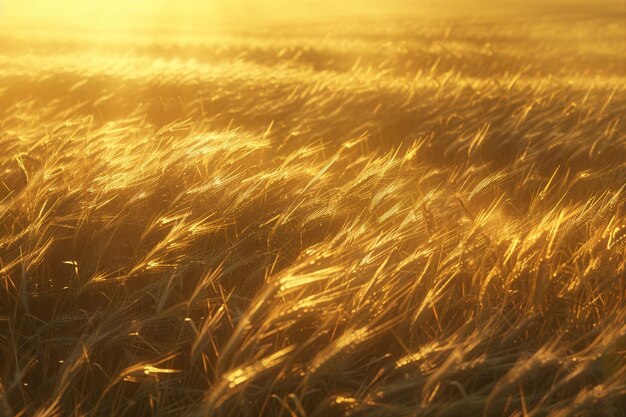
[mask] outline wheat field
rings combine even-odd
[[[570,9],[535,14],[419,17],[411,15],[236,26],[227,31],[201,32],[161,31],[59,32],[0,30],[0,416],[273,416],[296,417],[357,416],[626,416],[626,10]]]

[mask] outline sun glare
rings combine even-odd
[[[202,24],[208,26],[215,25],[219,21],[221,13],[220,1],[214,0],[201,1],[195,0],[116,0],[98,1],[64,0],[57,1],[47,0],[33,0],[28,2],[10,1],[5,5],[0,17],[5,25],[12,26],[20,26],[28,30],[36,29],[61,31],[74,29],[96,31],[100,30],[127,31],[138,31],[148,29],[164,29],[174,27],[180,29],[191,24]]]

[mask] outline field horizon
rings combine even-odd
[[[8,4],[0,15],[0,284],[0,417],[190,416],[400,416],[619,417],[626,414],[626,10],[622,2],[520,3],[510,8],[488,6],[419,14],[408,1],[358,3],[361,13],[338,2],[306,3],[299,8],[250,0],[238,3],[157,0],[142,27],[143,1],[82,4],[68,0],[64,8],[39,0],[35,6]]]

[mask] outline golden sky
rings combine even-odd
[[[511,7],[536,8],[547,4],[556,7],[569,7],[585,5],[592,9],[609,5],[624,9],[625,0],[423,0],[0,0],[0,25],[7,27],[25,27],[39,29],[51,29],[74,28],[103,30],[116,29],[169,27],[174,28],[187,27],[206,28],[222,24],[296,19],[318,19],[326,17],[350,15],[354,16],[417,13],[477,13]]]

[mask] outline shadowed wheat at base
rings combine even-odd
[[[283,28],[280,37],[265,32],[172,40],[133,38],[81,41],[60,36],[52,49],[35,36],[3,34],[0,77],[0,415],[67,416],[129,415],[248,416],[621,416],[626,410],[626,149],[623,15],[582,17],[426,24],[380,24],[371,27]]]

